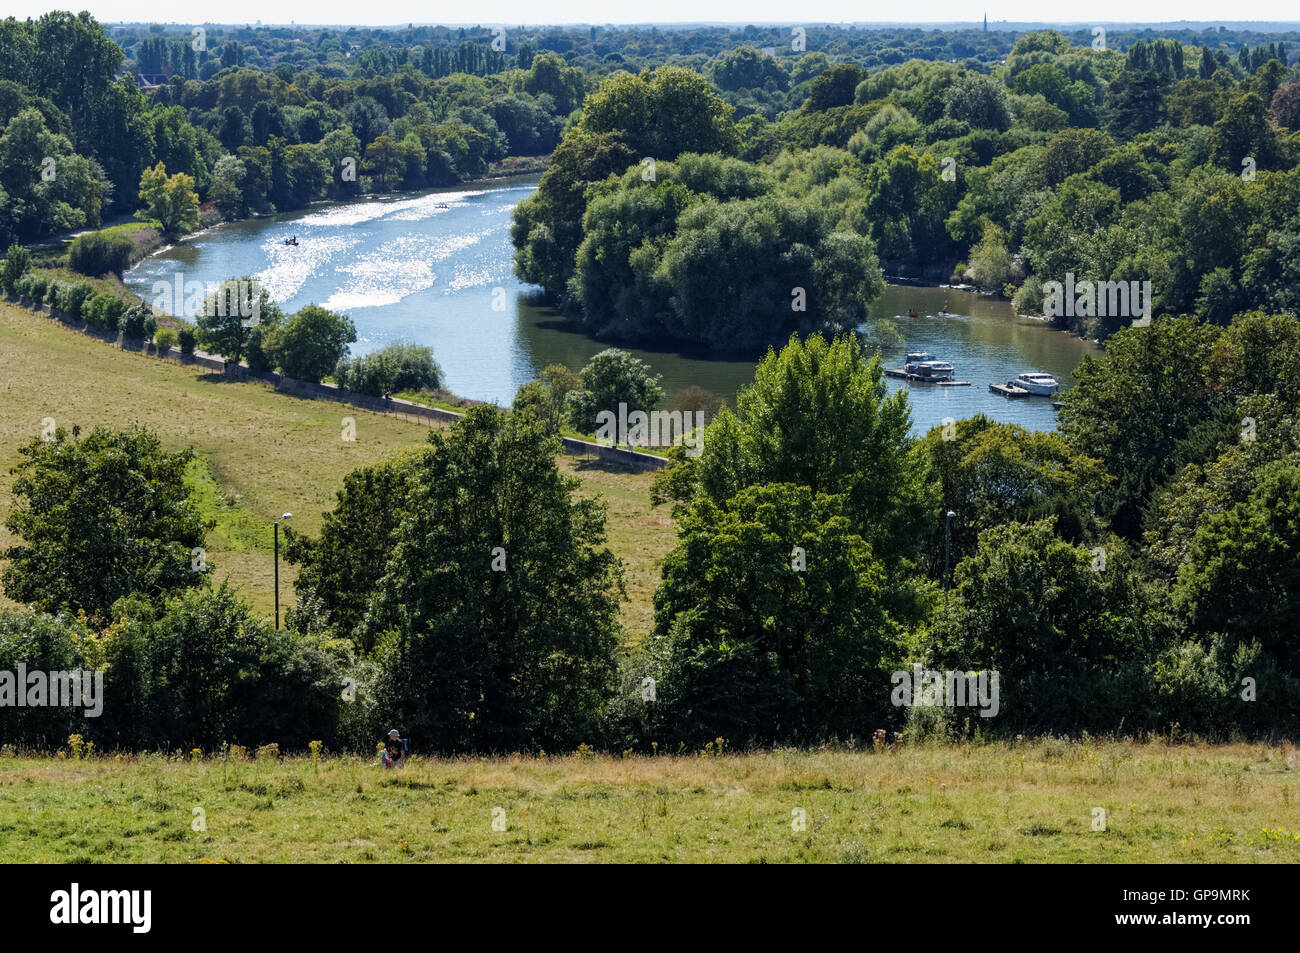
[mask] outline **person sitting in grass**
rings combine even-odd
[[[392,729],[388,734],[388,739],[381,756],[384,767],[389,769],[399,767],[405,763],[405,745],[396,729]]]

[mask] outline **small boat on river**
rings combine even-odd
[[[1050,396],[1060,390],[1060,384],[1052,375],[1041,372],[1027,372],[1019,375],[1015,380],[1015,384],[1026,390],[1031,394],[1039,396]]]

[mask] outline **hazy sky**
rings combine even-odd
[[[386,0],[368,5],[350,0],[222,0],[218,3],[180,3],[147,0],[0,0],[0,16],[37,16],[52,9],[88,10],[101,21],[154,21],[188,23],[278,23],[383,25],[415,23],[461,24],[620,23],[721,22],[733,23],[978,21],[986,11],[990,20],[1075,22],[1084,24],[1184,20],[1300,21],[1300,9],[1295,0],[1262,0],[1233,4],[1217,0],[1093,0],[1087,4],[1025,0],[1000,0],[985,7],[980,1],[932,0],[892,4],[823,0],[627,0],[559,0],[548,4],[530,0],[483,0],[473,3],[437,4],[422,0]]]

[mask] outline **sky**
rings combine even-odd
[[[1218,0],[1092,0],[1087,4],[1025,0],[1001,0],[986,7],[977,0],[929,0],[892,4],[821,0],[613,0],[483,0],[470,4],[437,4],[424,0],[387,0],[370,6],[350,0],[223,0],[219,3],[180,4],[151,0],[0,0],[0,16],[34,17],[54,9],[89,10],[100,22],[269,23],[392,25],[413,23],[507,25],[571,23],[611,24],[713,22],[731,23],[978,22],[987,11],[990,22],[1002,21],[1096,24],[1185,20],[1223,22],[1300,21],[1300,7],[1295,0],[1252,0],[1247,4],[1231,4]]]

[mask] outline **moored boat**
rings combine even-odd
[[[1060,390],[1060,384],[1052,375],[1041,372],[1027,372],[1019,375],[1014,382],[1017,386],[1025,389],[1031,394],[1041,396],[1050,396]]]
[[[939,360],[927,352],[912,352],[907,354],[907,359],[903,369],[905,373],[921,380],[932,381],[940,381],[951,380],[955,371],[955,367],[951,362]]]

